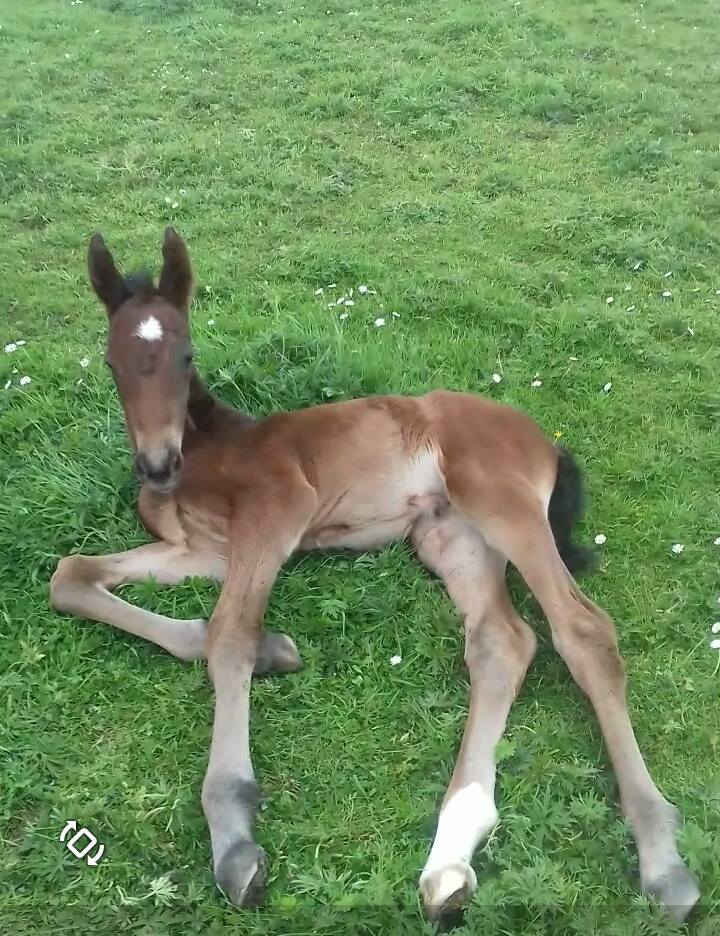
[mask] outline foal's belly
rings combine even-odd
[[[447,491],[435,451],[426,451],[399,465],[391,467],[387,472],[365,472],[354,476],[346,488],[338,488],[333,499],[328,498],[319,510],[298,547],[302,550],[345,548],[362,551],[381,547],[389,542],[405,538],[419,517],[442,512],[448,505]]]

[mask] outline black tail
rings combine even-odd
[[[593,566],[595,558],[593,551],[587,547],[579,546],[572,542],[572,530],[583,514],[585,506],[585,493],[582,472],[571,452],[563,447],[558,447],[558,462],[557,475],[548,510],[548,519],[560,554],[568,569],[573,575]]]

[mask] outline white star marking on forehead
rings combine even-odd
[[[152,342],[162,339],[163,335],[163,329],[159,320],[155,317],[151,315],[139,324],[135,332],[136,336],[144,340]]]

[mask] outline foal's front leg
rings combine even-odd
[[[315,504],[314,492],[303,479],[279,488],[252,491],[252,504],[239,507],[231,523],[231,551],[228,572],[220,598],[209,624],[207,647],[208,666],[215,690],[215,713],[208,768],[202,789],[202,803],[210,830],[215,878],[219,889],[236,905],[253,906],[262,900],[265,877],[265,858],[263,850],[253,841],[252,824],[260,799],[251,762],[249,739],[249,694],[251,678],[261,640],[263,613],[271,587],[283,563],[294,550],[307,526]]]

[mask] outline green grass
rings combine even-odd
[[[399,545],[372,556],[303,558],[280,577],[267,623],[294,635],[307,663],[301,674],[254,684],[252,725],[255,767],[268,801],[256,831],[271,860],[267,909],[238,915],[214,889],[199,791],[208,749],[212,702],[205,671],[101,625],[59,616],[47,607],[47,582],[58,558],[72,551],[103,553],[143,542],[117,399],[102,363],[105,320],[86,283],[84,252],[90,232],[99,228],[126,267],[157,260],[163,226],[173,222],[189,241],[199,282],[193,325],[199,363],[220,396],[256,413],[380,391],[420,392],[436,386],[476,390],[525,408],[584,458],[592,499],[584,534],[606,533],[600,570],[584,587],[616,618],[630,677],[630,701],[641,745],[659,785],[686,815],[681,848],[704,890],[691,932],[708,936],[720,926],[720,735],[718,655],[707,647],[718,600],[720,437],[720,172],[716,1],[532,0],[351,0],[86,0],[82,3],[6,0],[0,13],[0,67],[5,94],[0,119],[0,333],[27,343],[0,360],[0,462],[0,613],[1,759],[0,930],[10,933],[189,934],[423,933],[415,887],[463,723],[467,691],[457,619],[446,597]],[[594,719],[550,645],[545,625],[519,585],[516,598],[542,640],[499,752],[501,825],[476,860],[480,886],[465,922],[465,934],[664,934],[678,931],[636,894],[636,860]],[[217,592],[200,580],[178,589],[132,588],[133,599],[176,616],[209,615]],[[108,848],[97,869],[74,860],[56,839],[68,816],[88,826]],[[363,282],[378,292],[357,301],[344,322],[329,301]]]

